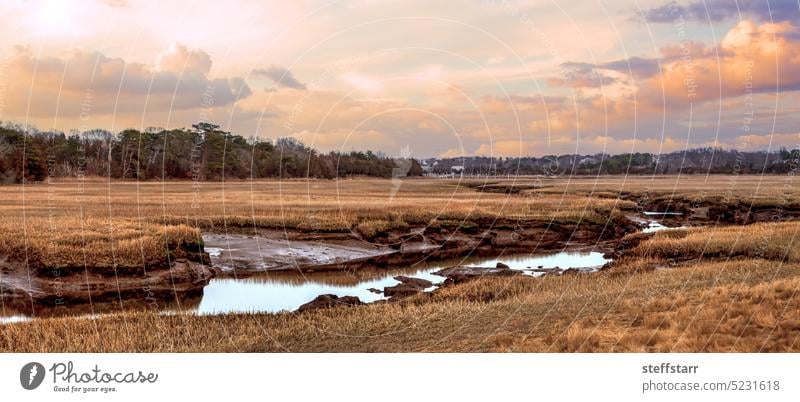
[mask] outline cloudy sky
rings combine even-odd
[[[477,155],[508,156],[631,151],[666,152],[704,145],[746,150],[800,146],[800,0],[695,0],[672,2],[661,0],[479,0],[421,1],[399,0],[300,1],[3,0],[0,8],[0,120],[32,125],[42,130],[176,128],[207,120],[241,135],[271,139],[290,135],[322,150],[374,149],[393,156],[408,148],[415,157]]]

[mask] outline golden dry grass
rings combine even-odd
[[[180,245],[194,245],[202,242],[200,231],[185,225],[173,225],[167,226],[129,220],[114,220],[111,224],[106,220],[91,218],[85,219],[62,217],[57,222],[57,226],[52,225],[48,220],[33,217],[22,220],[5,217],[0,220],[0,255],[13,261],[27,261],[29,267],[84,267],[141,266],[161,262],[170,257],[181,257],[185,249]]]
[[[127,182],[96,179],[0,187],[0,211],[5,220],[44,219],[51,226],[61,229],[61,219],[101,219],[109,226],[121,219],[160,224],[184,224],[214,229],[263,227],[326,231],[350,231],[365,221],[367,226],[375,222],[425,225],[433,220],[462,222],[491,221],[496,219],[567,222],[588,221],[605,223],[613,211],[635,208],[634,202],[617,198],[622,192],[656,196],[683,195],[698,197],[730,197],[742,201],[766,200],[771,203],[785,199],[787,207],[800,202],[800,189],[792,177],[772,176],[626,176],[621,177],[523,178],[512,180],[456,180],[412,179],[397,181],[379,179],[262,181],[244,182]],[[536,185],[537,190],[525,190],[519,195],[478,192],[465,185],[488,181],[504,184]]]
[[[557,351],[618,351],[687,352],[763,352],[796,352],[800,349],[800,299],[797,293],[800,288],[800,278],[794,277],[755,285],[745,285],[739,284],[718,286],[644,300],[625,300],[621,309],[600,324],[594,318],[584,318],[571,324],[562,334],[545,337],[544,342],[550,342]],[[519,346],[521,351],[529,350],[524,342]]]
[[[357,179],[353,180],[308,180],[236,182],[223,183],[213,182],[194,183],[188,182],[145,183],[93,180],[84,182],[66,181],[25,186],[24,194],[21,186],[0,186],[0,206],[6,215],[52,217],[83,215],[104,218],[127,218],[157,222],[198,223],[209,225],[276,227],[349,230],[362,221],[386,220],[391,221],[400,220],[410,224],[425,224],[435,217],[444,220],[464,220],[508,218],[523,218],[541,216],[580,220],[581,212],[587,215],[597,210],[606,212],[627,201],[600,200],[584,196],[567,194],[563,197],[521,197],[477,192],[448,180],[412,179],[396,182],[378,179]]]
[[[668,231],[656,233],[653,238],[640,244],[632,253],[642,257],[652,257],[664,259],[689,259],[717,257],[727,258],[741,256],[781,261],[800,262],[800,225],[795,222],[782,222],[780,223],[762,223],[744,226],[728,226],[698,227],[686,230]]]
[[[420,298],[401,304],[370,305],[356,308],[338,308],[299,314],[239,314],[215,316],[172,315],[160,316],[147,313],[130,313],[95,319],[57,318],[0,326],[0,351],[217,351],[633,351],[800,351],[800,264],[783,265],[767,260],[748,259],[708,263],[691,263],[669,270],[623,275],[605,274],[534,278],[500,278],[480,280],[448,288],[430,298]]]
[[[687,197],[693,200],[709,200],[717,202],[735,202],[739,201],[757,206],[781,204],[785,207],[800,207],[800,179],[790,175],[661,175],[644,176],[606,176],[592,177],[580,176],[568,178],[536,179],[524,179],[516,181],[523,185],[533,183],[543,187],[537,192],[555,194],[590,194],[596,197],[615,198],[621,193],[634,194],[654,199]]]
[[[800,351],[800,261],[796,236],[800,223],[773,223],[746,226],[700,228],[659,233],[627,252],[612,270],[598,274],[553,277],[485,279],[445,288],[431,296],[413,298],[405,302],[316,311],[302,314],[162,315],[132,312],[93,319],[51,318],[0,326],[0,350],[40,352],[70,351],[500,351]],[[662,196],[731,197],[736,200],[791,205],[800,197],[790,178],[772,177],[657,177],[545,179],[518,195],[478,192],[445,180],[404,180],[392,197],[394,182],[387,180],[369,180],[208,183],[148,183],[88,181],[21,186],[0,187],[1,254],[18,255],[21,250],[40,257],[44,264],[83,264],[83,252],[97,264],[125,261],[135,264],[165,254],[163,245],[197,238],[196,226],[221,231],[262,227],[317,231],[355,231],[365,236],[417,225],[491,225],[495,220],[539,222],[606,222],[634,204],[615,198],[621,192]]]
[[[398,183],[382,179],[267,181],[220,183],[165,182],[128,182],[94,179],[82,181],[59,181],[29,185],[0,186],[0,255],[48,264],[92,266],[115,264],[142,264],[164,259],[170,245],[183,242],[196,242],[200,234],[192,227],[221,232],[251,230],[262,228],[323,232],[352,232],[369,239],[391,230],[405,230],[412,226],[423,226],[438,222],[452,222],[455,227],[472,225],[489,228],[494,222],[585,222],[605,223],[617,208],[631,206],[629,201],[595,198],[579,195],[525,197],[480,193],[447,180],[405,180]]]

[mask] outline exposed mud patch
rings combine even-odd
[[[203,238],[213,266],[224,273],[244,273],[256,271],[301,270],[315,269],[320,270],[350,263],[366,260],[383,255],[395,253],[396,251],[388,247],[377,246],[355,240],[323,241],[295,240],[233,234],[205,234]]]
[[[620,198],[635,201],[641,211],[647,211],[655,216],[661,216],[664,222],[671,222],[670,226],[677,226],[689,224],[731,224],[742,225],[763,222],[785,221],[800,220],[800,205],[797,201],[779,198],[743,200],[736,199],[732,200],[720,196],[701,199],[694,199],[682,196],[665,196],[651,197],[640,194],[620,194]]]

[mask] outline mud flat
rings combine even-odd
[[[206,250],[219,276],[246,276],[265,271],[290,271],[307,273],[325,271],[351,271],[361,269],[402,267],[425,261],[454,259],[465,256],[488,257],[511,254],[544,253],[568,248],[577,250],[583,247],[612,250],[617,239],[640,230],[642,225],[623,217],[609,220],[606,224],[590,223],[568,224],[497,220],[473,223],[462,226],[425,226],[387,233],[368,241],[352,233],[309,233],[261,229],[250,235],[235,233],[228,234],[208,233],[203,235]]]
[[[368,261],[379,256],[395,253],[397,251],[385,246],[371,245],[362,241],[344,239],[329,241],[296,240],[278,237],[277,233],[263,236],[253,236],[237,234],[205,234],[203,238],[205,245],[205,251],[209,253],[212,265],[224,274],[237,272],[244,273],[257,271],[316,270],[332,269],[340,265],[362,261]]]

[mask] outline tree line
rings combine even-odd
[[[291,137],[280,138],[273,142],[233,134],[208,123],[194,124],[191,128],[167,130],[151,128],[142,131],[130,129],[114,134],[105,130],[66,133],[55,131],[40,131],[7,123],[0,125],[0,183],[38,182],[50,177],[100,176],[121,179],[146,180],[206,180],[264,178],[331,178],[356,176],[391,177],[420,176],[424,174],[508,175],[687,174],[699,173],[726,174],[787,173],[800,171],[800,149],[782,149],[772,152],[727,150],[716,148],[698,148],[664,154],[643,153],[576,155],[554,155],[539,157],[496,157],[428,158],[420,162],[411,158],[392,158],[369,151],[336,152],[322,153]]]
[[[535,175],[590,175],[623,174],[757,174],[765,173],[774,174],[800,173],[800,149],[781,148],[776,151],[750,151],[728,150],[717,148],[697,148],[661,154],[645,153],[627,153],[615,155],[602,154],[584,155],[554,155],[539,157],[493,157],[475,156],[456,158],[439,159],[433,158],[422,160],[424,171],[434,175],[443,175],[462,174],[470,176]]]
[[[358,176],[384,177],[417,176],[423,173],[417,160],[406,158],[392,158],[366,151],[320,153],[293,138],[280,138],[274,142],[244,137],[222,130],[219,126],[207,123],[198,123],[187,129],[149,129],[142,131],[129,129],[116,134],[103,130],[70,133],[38,131],[11,124],[0,125],[0,183],[38,182],[50,177],[104,176],[119,179],[154,180],[192,179],[205,180],[263,178],[298,178],[302,177],[327,178]]]

